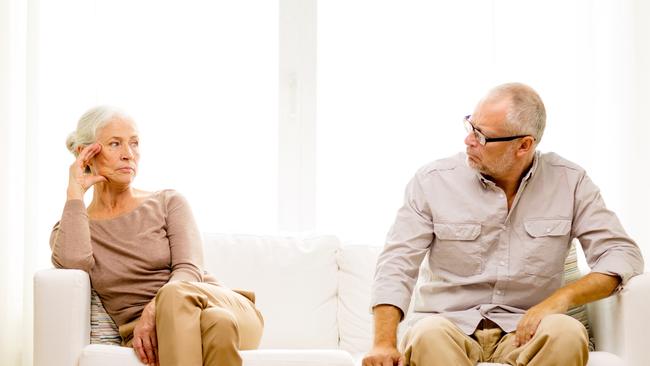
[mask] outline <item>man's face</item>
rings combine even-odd
[[[485,175],[496,178],[501,178],[508,175],[512,168],[515,162],[515,154],[517,145],[515,141],[503,141],[491,142],[481,145],[475,136],[473,132],[469,132],[464,141],[466,145],[467,163],[470,167]],[[505,130],[504,122],[509,104],[507,100],[498,101],[492,100],[481,100],[471,116],[471,121],[474,127],[487,137],[498,137],[509,136],[510,132]]]

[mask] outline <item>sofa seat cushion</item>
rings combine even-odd
[[[242,351],[243,366],[354,366],[354,362],[349,353],[339,350],[281,350],[264,350]],[[119,346],[94,344],[85,347],[79,361],[79,366],[144,366],[137,358],[133,349]]]
[[[244,351],[240,352],[243,360],[243,366],[353,366],[354,362],[350,354],[344,351],[335,349],[311,350],[281,350],[264,350]]]
[[[113,366],[117,365],[124,366],[140,366],[144,365],[140,362],[132,348],[102,344],[92,344],[85,347],[83,350],[79,360],[79,366]]]

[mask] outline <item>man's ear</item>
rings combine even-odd
[[[528,154],[531,150],[534,150],[534,138],[530,136],[526,136],[521,139],[521,142],[518,149],[517,150],[517,154],[520,155],[524,155]]]

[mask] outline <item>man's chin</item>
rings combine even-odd
[[[480,171],[481,166],[474,161],[472,159],[470,156],[467,156],[466,161],[467,166],[475,170]]]
[[[478,173],[489,176],[492,175],[487,171],[484,166],[475,162],[468,157],[466,160],[466,163],[468,167],[474,170]]]

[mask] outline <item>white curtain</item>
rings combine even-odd
[[[402,200],[403,189],[417,168],[428,162],[464,150],[461,117],[471,113],[478,99],[491,87],[504,82],[520,81],[535,87],[545,102],[548,115],[547,128],[539,150],[554,151],[583,166],[601,189],[608,205],[617,212],[628,230],[650,255],[647,210],[650,196],[644,188],[650,157],[647,141],[648,131],[648,4],[642,1],[579,1],[461,0],[450,2],[421,1],[375,2],[330,0],[319,2],[318,64],[319,70],[318,99],[317,203],[318,223],[322,232],[334,232],[350,241],[381,245]]]
[[[49,266],[48,234],[64,203],[68,168],[72,158],[62,144],[84,110],[99,103],[116,104],[131,112],[140,126],[144,149],[137,185],[145,189],[177,188],[189,198],[202,231],[240,232],[273,234],[282,231],[318,231],[337,235],[348,241],[380,245],[401,201],[403,187],[418,166],[462,149],[463,130],[459,120],[488,88],[500,82],[515,80],[532,84],[544,98],[550,117],[541,150],[558,152],[584,166],[601,188],[606,199],[648,257],[650,236],[648,180],[650,121],[650,4],[642,0],[568,1],[462,0],[451,2],[330,0],[318,2],[315,17],[303,1],[279,0],[280,8],[270,1],[174,1],[0,0],[0,295],[0,365],[25,366],[32,364],[32,277],[35,270]],[[318,36],[293,37],[298,29],[315,29]],[[288,39],[290,51],[283,50],[277,34]],[[281,97],[281,90],[290,91],[290,98]],[[281,28],[279,22],[294,22]]]

